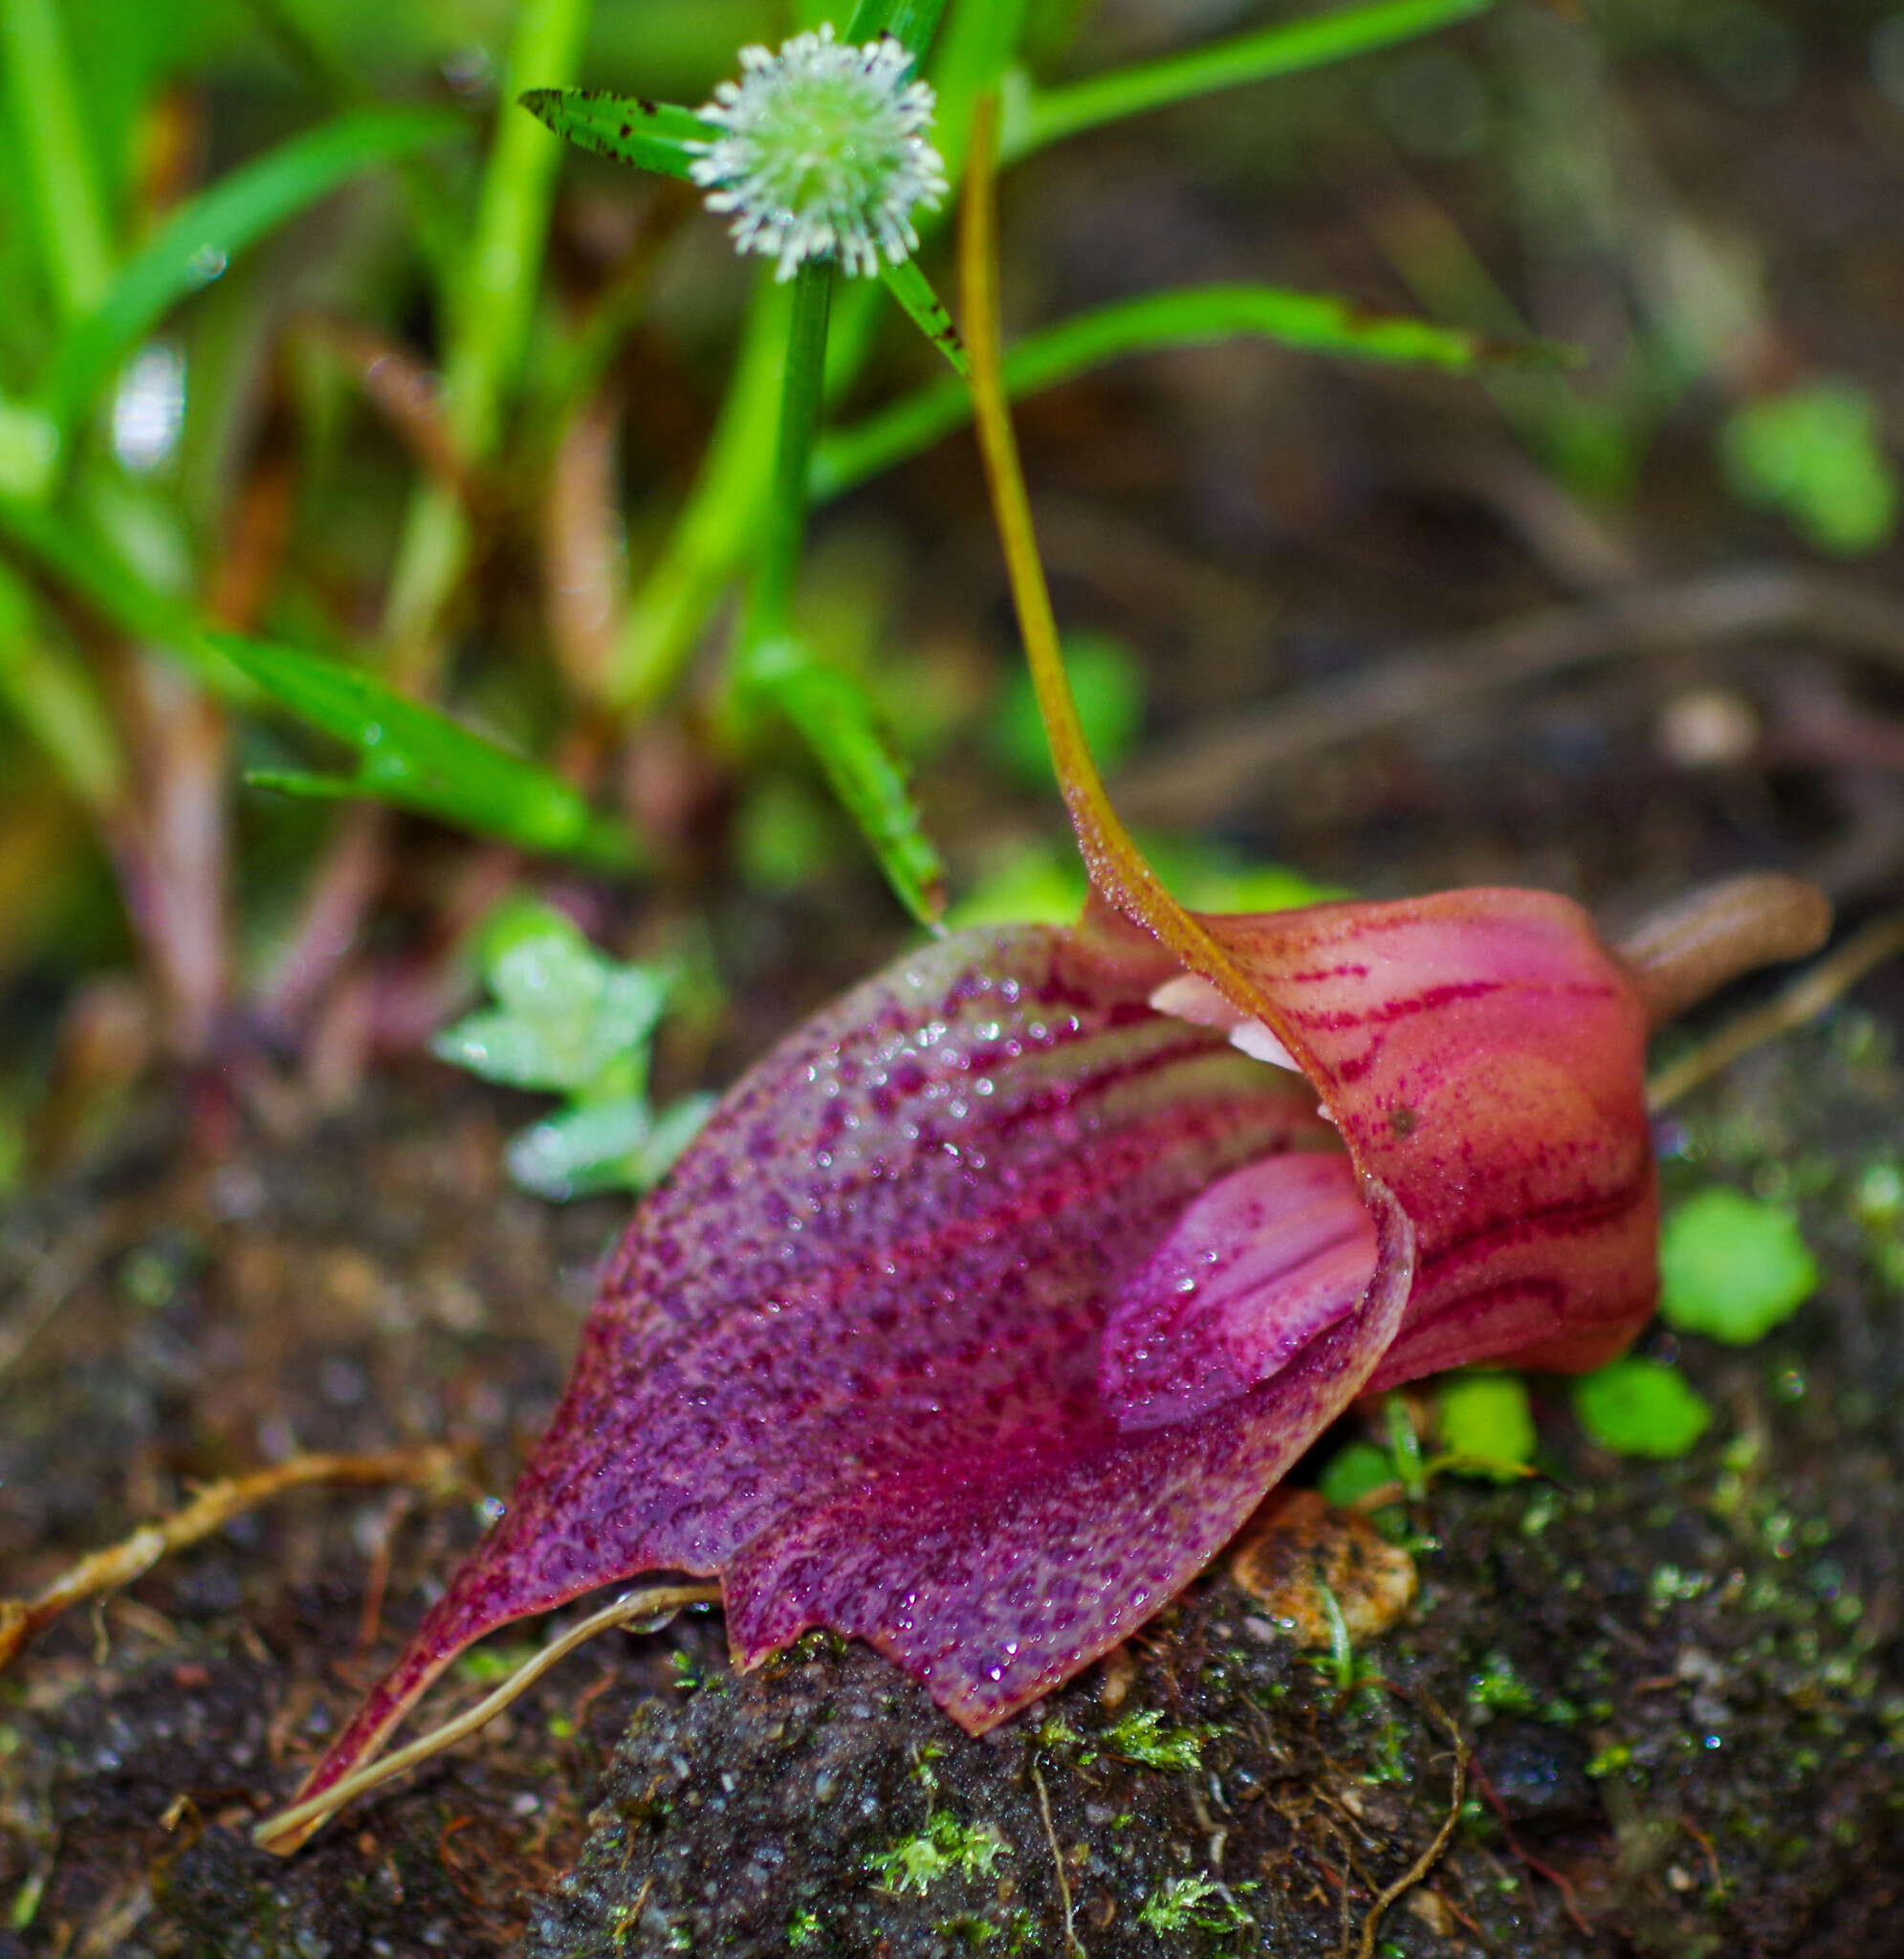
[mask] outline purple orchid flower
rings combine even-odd
[[[358,1765],[455,1654],[504,1623],[653,1570],[719,1575],[735,1661],[749,1667],[818,1625],[871,1641],[974,1732],[1056,1686],[1143,1623],[1204,1567],[1304,1449],[1358,1396],[1466,1362],[1582,1370],[1615,1355],[1653,1310],[1657,1199],[1641,1075],[1650,1007],[1674,995],[1657,944],[1636,967],[1607,949],[1579,907],[1546,892],[1482,890],[1193,921],[1216,957],[1198,972],[1097,902],[1078,927],[965,932],[908,954],[799,1028],[731,1090],[665,1186],[645,1200],[604,1275],[565,1398],[500,1519],[304,1787],[315,1795]],[[1816,935],[1823,902],[1806,895],[1800,937]]]

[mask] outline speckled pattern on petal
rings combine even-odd
[[[1307,1444],[1360,1391],[1475,1358],[1588,1365],[1629,1339],[1652,1307],[1655,1199],[1640,1077],[1644,1026],[1637,1001],[1578,908],[1540,892],[1482,891],[1204,921],[1252,978],[1252,1007],[1306,1070],[1307,1081],[1147,1003],[1176,968],[1149,940],[1097,909],[1079,929],[968,933],[906,957],[799,1029],[730,1093],[666,1187],[644,1203],[604,1277],[566,1396],[508,1508],[307,1787],[324,1788],[365,1753],[456,1651],[508,1620],[650,1570],[720,1574],[735,1655],[752,1662],[817,1624],[864,1637],[910,1671],[964,1726],[980,1730],[1067,1677],[1158,1609],[1207,1562]],[[1199,1305],[1181,1284],[1200,1272],[1212,1281]]]

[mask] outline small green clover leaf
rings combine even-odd
[[[1882,545],[1894,529],[1899,507],[1898,483],[1883,450],[1877,408],[1868,391],[1845,381],[1822,380],[1747,404],[1732,413],[1720,431],[1720,453],[1731,487],[1746,501],[1783,511],[1808,540],[1820,549],[1845,556],[1862,555]]]
[[[1504,1483],[1517,1481],[1516,1468],[1532,1461],[1537,1440],[1526,1386],[1519,1376],[1509,1374],[1477,1371],[1452,1376],[1439,1384],[1436,1402],[1438,1433],[1453,1471]]]
[[[644,1096],[632,1096],[567,1109],[519,1133],[507,1146],[506,1162],[516,1184],[558,1202],[610,1188],[647,1190],[660,1181],[702,1126],[715,1102],[711,1095],[694,1095],[681,1099],[657,1115]]]
[[[666,1005],[673,978],[661,968],[617,963],[596,949],[569,919],[546,906],[524,902],[505,909],[487,933],[481,969],[498,1006],[472,1013],[431,1043],[437,1057],[509,1087],[553,1091],[564,1097],[564,1106],[511,1139],[507,1163],[517,1185],[558,1201],[613,1187],[646,1192],[663,1178],[708,1116],[713,1098],[695,1094],[657,1112],[646,1096],[650,1045]]]
[[[1713,1411],[1674,1367],[1644,1356],[1628,1356],[1577,1380],[1573,1389],[1574,1409],[1591,1439],[1618,1454],[1666,1460],[1685,1455],[1709,1426]]]
[[[644,1054],[666,1004],[669,979],[658,969],[618,964],[598,952],[569,919],[544,906],[513,907],[489,934],[483,961],[484,979],[500,1003],[500,1010],[474,1013],[438,1036],[432,1045],[437,1057],[507,1086],[585,1095],[615,1065]]]
[[[1791,1213],[1779,1207],[1762,1203],[1730,1187],[1715,1186],[1677,1205],[1666,1221],[1661,1245],[1661,1317],[1676,1331],[1702,1334],[1729,1345],[1750,1345],[1787,1319],[1818,1287],[1819,1271]]]

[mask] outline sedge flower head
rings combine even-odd
[[[777,54],[757,45],[741,50],[742,78],[718,84],[713,100],[696,113],[722,133],[696,145],[691,176],[706,191],[709,209],[733,215],[730,232],[739,250],[776,257],[777,279],[785,280],[809,258],[836,257],[848,274],[874,275],[883,256],[898,265],[918,246],[913,210],[937,209],[949,189],[943,159],[928,139],[936,99],[930,85],[909,77],[913,57],[889,34],[860,47],[838,42],[830,23],[788,39]]]

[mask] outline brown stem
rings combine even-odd
[[[1832,925],[1830,907],[1823,892],[1807,882],[1782,874],[1747,874],[1702,887],[1654,913],[1620,941],[1617,950],[1646,1005],[1651,1024],[1656,1029],[1749,970],[1804,957],[1823,944]]]

